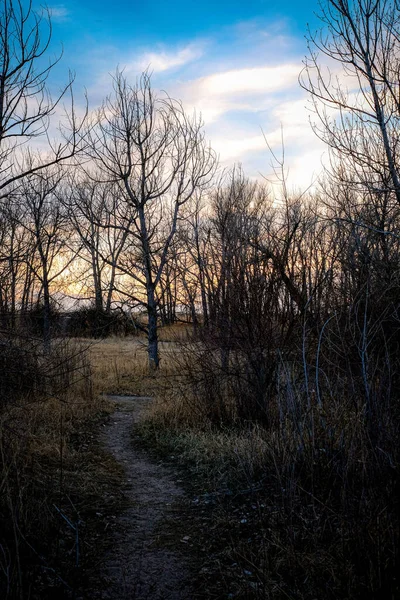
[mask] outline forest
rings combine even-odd
[[[152,397],[151,409],[131,433],[137,444],[155,460],[173,461],[189,497],[206,498],[203,515],[182,516],[193,542],[193,577],[198,583],[198,592],[177,598],[238,598],[310,600],[399,599],[400,245],[400,10],[397,0],[322,0],[319,31],[307,31],[308,53],[298,79],[312,106],[310,125],[327,147],[324,174],[306,190],[288,186],[284,141],[280,152],[271,151],[275,180],[249,178],[240,164],[222,169],[205,133],[201,115],[187,113],[181,101],[153,88],[151,69],[131,78],[120,68],[109,77],[109,93],[99,107],[76,104],[73,75],[55,97],[47,86],[60,57],[49,54],[52,15],[17,0],[0,0],[0,594],[4,599],[71,598],[122,598],[95,594],[93,584],[106,536],[96,516],[123,512],[123,472],[101,446],[98,433],[113,413],[111,394]]]

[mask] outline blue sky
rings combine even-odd
[[[172,96],[182,100],[187,111],[195,109],[202,114],[208,139],[218,152],[223,167],[240,161],[250,176],[269,175],[271,159],[264,140],[265,135],[273,149],[279,152],[282,126],[284,132],[286,156],[292,184],[307,186],[320,167],[321,146],[310,129],[306,94],[298,87],[298,77],[306,51],[305,34],[308,22],[313,30],[319,25],[314,13],[319,8],[315,0],[306,3],[259,0],[197,0],[181,0],[145,2],[76,0],[67,0],[49,5],[53,24],[52,52],[56,52],[63,44],[64,54],[55,74],[55,83],[64,81],[69,68],[76,72],[76,92],[86,87],[92,108],[110,91],[110,75],[118,65],[133,80],[148,66],[153,73],[152,79],[154,88],[164,89]]]

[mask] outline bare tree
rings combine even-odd
[[[81,244],[80,258],[87,264],[93,284],[93,295],[95,311],[100,315],[111,311],[117,276],[117,265],[126,244],[129,228],[120,226],[124,219],[130,220],[126,205],[121,199],[121,192],[116,184],[98,182],[95,175],[91,172],[91,177],[80,180],[70,174],[70,179],[67,187],[63,191],[63,196],[62,200],[68,209],[69,218]]]
[[[45,9],[40,14],[32,10],[31,0],[27,4],[17,0],[0,0],[0,198],[6,196],[10,185],[19,181],[27,175],[37,172],[46,167],[60,163],[72,158],[76,153],[81,142],[82,125],[85,120],[86,112],[79,119],[75,110],[72,89],[73,79],[71,75],[68,82],[54,100],[47,87],[48,77],[61,56],[46,63],[45,56],[49,48],[52,31],[49,11]],[[54,143],[51,139],[51,121],[62,102],[68,95],[70,105],[64,125],[59,127],[60,138]],[[44,136],[48,142],[46,154],[31,151],[33,141]],[[26,152],[21,151],[28,143],[32,144]]]
[[[398,3],[394,0],[327,0],[322,6],[320,16],[323,26],[320,32],[309,34],[309,54],[300,80],[303,87],[310,92],[317,119],[314,128],[318,136],[329,145],[332,151],[332,170],[338,181],[345,181],[353,188],[379,192],[386,190],[391,192],[396,201],[400,204],[400,177],[398,161],[400,146],[400,15]]]
[[[209,243],[208,233],[210,229],[209,217],[207,213],[208,195],[196,194],[186,208],[186,213],[180,223],[177,238],[177,247],[175,253],[175,266],[178,283],[179,304],[186,310],[195,328],[201,323],[206,326],[208,325],[208,304],[207,279],[213,280],[208,269],[209,265],[208,258]]]
[[[22,206],[16,199],[15,195],[11,194],[0,204],[0,312],[2,319],[2,327],[14,331],[17,326],[17,311],[24,312],[29,305],[35,281],[35,277],[28,265],[33,259],[35,251],[35,245],[31,235],[21,224],[24,218],[24,211]]]
[[[121,200],[130,208],[130,216],[121,220],[120,227],[129,232],[130,254],[118,262],[119,271],[131,278],[135,285],[132,298],[146,308],[148,320],[148,352],[150,365],[157,368],[159,363],[157,324],[158,311],[156,290],[159,285],[177,227],[181,207],[200,189],[209,184],[213,176],[216,164],[215,155],[205,143],[201,120],[186,115],[181,104],[167,96],[157,97],[151,89],[149,74],[145,73],[134,87],[130,85],[122,73],[117,72],[113,80],[114,94],[108,97],[98,112],[96,126],[89,132],[90,146],[89,155],[101,169],[106,181],[117,183],[121,192]]]
[[[43,308],[43,330],[44,350],[49,353],[51,342],[51,287],[74,259],[75,255],[67,247],[67,240],[70,235],[67,214],[58,197],[58,190],[63,177],[62,169],[53,167],[28,176],[22,180],[17,199],[23,207],[23,217],[20,224],[30,235],[34,245],[34,252],[31,258],[27,263],[27,268],[33,272],[39,285],[36,296],[36,303],[42,302]]]

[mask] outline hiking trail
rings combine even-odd
[[[179,501],[183,499],[184,494],[183,490],[166,466],[149,458],[142,449],[136,448],[132,435],[134,425],[141,421],[152,400],[150,397],[124,396],[109,395],[109,399],[116,404],[116,408],[104,430],[102,440],[106,449],[125,470],[127,486],[125,494],[127,500],[125,509],[116,517],[116,525],[113,529],[110,547],[106,554],[102,568],[102,584],[101,600],[190,600],[193,596],[190,587],[190,570],[185,551],[185,540],[171,540],[169,544],[164,543],[163,523],[180,522]]]

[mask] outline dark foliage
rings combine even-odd
[[[111,335],[135,335],[139,332],[134,318],[130,315],[121,310],[115,310],[110,312],[100,311],[93,307],[89,307],[74,311],[64,317],[64,330],[67,335],[74,337],[105,338]]]

